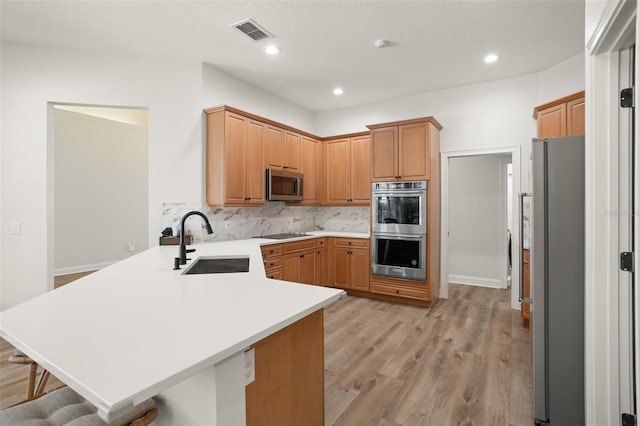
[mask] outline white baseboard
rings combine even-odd
[[[461,284],[478,286],[496,288],[500,288],[502,289],[507,287],[498,279],[491,279],[476,277],[450,274],[448,282],[454,284]]]
[[[115,261],[110,262],[106,262],[95,264],[86,265],[82,265],[71,267],[59,268],[54,270],[54,276],[68,275],[71,274],[83,272],[94,271],[102,269],[115,263]]]

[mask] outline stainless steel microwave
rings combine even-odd
[[[297,201],[303,199],[303,175],[304,174],[281,170],[266,169],[266,194],[267,200],[274,201]]]

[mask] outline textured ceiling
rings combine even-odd
[[[401,96],[515,76],[539,71],[584,51],[584,0],[429,1],[86,1],[1,1],[0,3],[1,37],[4,42],[159,57],[208,63],[234,76],[313,111],[332,110]],[[229,26],[246,18],[252,18],[276,36],[269,41],[278,45],[283,52],[274,58],[263,53],[267,41],[255,42]],[[497,52],[501,59],[493,65],[484,64],[483,57],[489,52]],[[392,45],[381,49],[374,48],[373,41],[386,38]],[[334,97],[332,88],[342,86],[345,92],[342,97]]]

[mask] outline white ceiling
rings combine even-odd
[[[537,72],[584,51],[584,0],[420,1],[143,1],[17,1],[1,0],[1,37],[4,42],[158,57],[207,63],[254,85],[313,111],[332,110],[407,95]],[[250,17],[276,36],[270,42],[277,44],[283,52],[275,57],[264,54],[265,41],[254,42],[229,25]],[[482,57],[489,52],[500,54],[500,60],[492,65],[485,64]],[[378,50],[372,43],[378,39],[390,40],[390,46]],[[339,98],[331,93],[335,86],[343,86],[345,93]]]

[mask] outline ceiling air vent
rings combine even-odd
[[[254,21],[251,19],[247,19],[231,25],[233,27],[237,29],[248,37],[255,41],[258,41],[269,38],[275,37]]]

